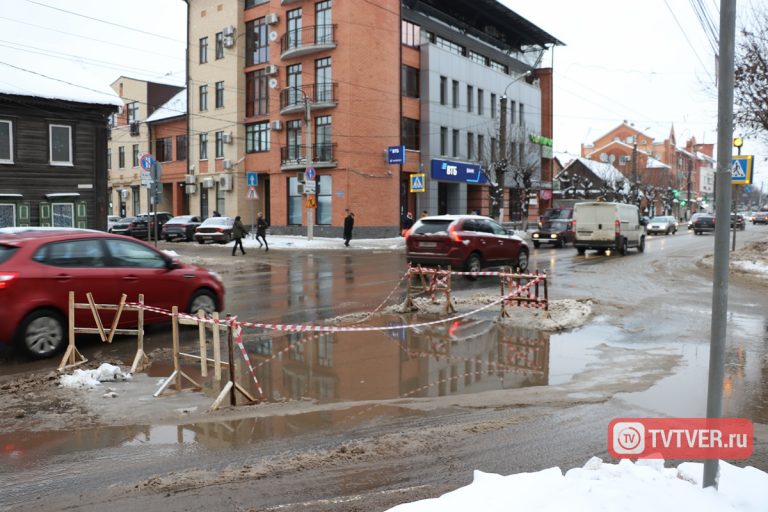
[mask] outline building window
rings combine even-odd
[[[138,107],[139,109],[138,102],[133,101],[127,104],[127,123],[133,123],[138,121]]]
[[[218,32],[215,36],[215,60],[223,59],[224,55],[224,39],[223,32]]]
[[[440,155],[447,155],[447,147],[448,127],[440,127]]]
[[[514,125],[516,122],[516,102],[514,101],[510,101],[510,126]]]
[[[473,61],[477,63],[486,66],[490,65],[489,64],[489,59],[483,55],[478,53],[471,50],[469,52],[469,58]]]
[[[302,134],[301,129],[301,120],[291,120],[286,123],[287,160],[294,161],[301,159],[301,138]]]
[[[467,89],[467,112],[472,112],[473,110],[474,98],[474,88],[468,84]]]
[[[458,129],[454,129],[452,133],[452,156],[454,157],[458,157],[459,151],[459,131]]]
[[[490,148],[491,162],[495,162],[497,158],[497,141],[495,137],[491,137],[490,142]]]
[[[16,210],[15,204],[0,204],[0,228],[5,227],[16,227]]]
[[[255,6],[267,3],[271,0],[246,0],[245,4],[245,8],[247,9]]]
[[[199,64],[203,64],[208,62],[208,37],[204,37],[199,39]]]
[[[287,106],[299,104],[302,100],[302,64],[295,64],[287,67],[287,76],[288,98]]]
[[[332,176],[326,175],[318,176],[317,189],[317,208],[316,223],[322,225],[331,225],[332,215]]]
[[[419,70],[410,66],[404,65],[403,64],[401,74],[402,78],[401,91],[401,95],[404,96],[414,98],[419,98]],[[443,98],[441,93],[441,103]]]
[[[224,81],[220,81],[215,83],[215,104],[216,108],[224,108]]]
[[[302,8],[287,11],[287,49],[293,49],[301,47],[302,31]]]
[[[266,152],[270,150],[270,138],[269,121],[263,122],[246,125],[246,153]]]
[[[118,149],[118,168],[123,169],[121,168],[125,168],[125,147],[121,145]]]
[[[408,21],[403,20],[401,23],[401,43],[406,46],[415,47],[420,44],[420,26]]]
[[[486,153],[484,145],[484,135],[478,133],[477,140],[478,160],[483,161],[485,157],[485,153]]]
[[[264,69],[251,72],[246,75],[246,116],[251,117],[261,115],[267,115],[269,107],[268,78]]]
[[[315,97],[314,101],[319,102],[329,102],[333,101],[331,57],[326,57],[315,61]]]
[[[302,215],[303,199],[302,194],[299,193],[298,185],[298,181],[296,177],[290,177],[288,180],[288,216],[287,223],[290,225],[302,225]]]
[[[132,147],[132,167],[138,167],[139,165],[139,145],[137,144],[133,144]]]
[[[176,135],[176,161],[182,161],[187,159],[187,139],[186,135]]]
[[[453,103],[452,104],[453,108],[458,108],[459,106],[459,83],[457,80],[453,80],[452,83],[452,99]]]
[[[49,129],[50,159],[50,165],[72,165],[73,161],[72,154],[72,126],[50,124]]]
[[[490,67],[495,70],[506,74],[509,74],[509,69],[507,65],[498,62],[491,59],[490,63]]]
[[[402,128],[401,139],[407,149],[418,150],[420,149],[420,134],[419,121],[411,118],[402,118]]]
[[[75,225],[74,204],[70,203],[54,203],[51,205],[52,219],[52,227],[74,227]]]
[[[490,106],[491,118],[496,118],[497,104],[496,106],[497,98],[496,94],[492,93],[490,97]]]
[[[199,111],[208,111],[208,85],[203,85],[199,87]]]
[[[315,4],[315,22],[316,26],[315,35],[315,43],[317,44],[333,42],[331,0],[324,0]]]
[[[208,133],[200,133],[199,136],[199,160],[208,160]]]
[[[162,138],[158,138],[155,142],[155,157],[157,161],[162,162],[168,162],[173,160],[172,143],[172,137],[166,137]]]
[[[215,131],[215,158],[224,158],[224,146],[223,137],[224,131]]]
[[[474,146],[474,135],[472,132],[468,132],[467,135],[467,159],[469,160],[473,160],[475,151]]]
[[[477,94],[477,111],[478,115],[483,115],[484,113],[484,92],[482,89],[478,89]]]
[[[458,44],[444,38],[436,34],[435,39],[435,44],[440,47],[456,55],[465,56],[466,54],[466,49],[462,46]]]
[[[217,183],[216,192],[216,211],[221,212],[225,211],[225,197],[226,191]]]
[[[522,127],[525,123],[525,117],[524,104],[520,103],[519,106],[519,123]]]
[[[131,186],[132,207],[133,215],[138,215],[141,213],[140,206],[140,186]]]
[[[110,170],[112,169],[112,155],[111,151],[108,150],[107,153],[107,169]]]
[[[447,103],[447,78],[442,76],[440,78],[440,104],[442,105],[446,105]]]
[[[246,43],[246,65],[250,66],[268,62],[269,58],[269,53],[268,28],[264,16],[246,24],[246,32],[247,36]]]
[[[0,163],[13,163],[13,126],[11,121],[4,120],[0,120]]]
[[[314,159],[321,162],[328,162],[333,161],[332,142],[331,138],[332,118],[331,116],[318,116],[315,120],[315,138]]]

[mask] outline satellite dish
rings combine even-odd
[[[273,42],[277,41],[278,37],[278,33],[275,31],[271,31],[269,34],[269,39],[272,43]]]
[[[615,160],[615,155],[611,154],[610,156],[609,154],[609,162],[612,164]]]
[[[278,87],[278,83],[277,79],[273,78],[271,79],[270,79],[268,83],[270,88],[274,89]]]

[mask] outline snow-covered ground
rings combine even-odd
[[[762,280],[768,280],[768,242],[759,241],[761,242],[750,242],[746,244],[741,248],[729,254],[729,265],[732,272],[750,275]],[[712,268],[714,263],[713,255],[706,255],[699,261],[702,265],[708,268]]]
[[[640,460],[634,463],[625,459],[616,464],[606,463],[594,456],[583,468],[574,468],[564,473],[556,466],[534,473],[524,473],[505,476],[475,471],[473,483],[434,499],[423,500],[394,507],[389,512],[460,512],[473,511],[494,512],[524,511],[591,512],[599,511],[644,512],[678,512],[682,511],[713,512],[765,512],[768,508],[768,474],[752,467],[742,468],[720,461],[719,489],[702,489],[703,464],[686,462],[674,468],[664,468],[664,460]]]

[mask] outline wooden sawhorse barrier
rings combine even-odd
[[[409,267],[408,274],[407,296],[406,298],[405,307],[411,310],[416,309],[413,297],[414,292],[419,293],[425,293],[429,294],[433,303],[437,303],[436,294],[441,292],[446,296],[446,301],[444,307],[444,314],[456,312],[451,299],[451,266],[444,270],[439,267],[435,270],[422,268],[420,264],[415,267]],[[419,278],[416,283],[413,282],[415,277]]]
[[[75,342],[76,333],[87,334],[98,334],[102,342],[111,343],[115,334],[130,335],[137,335],[138,341],[137,352],[130,373],[135,373],[140,364],[145,364],[149,361],[144,350],[144,298],[143,293],[139,295],[137,305],[126,305],[126,294],[122,294],[119,304],[115,305],[101,304],[96,304],[90,292],[86,294],[88,303],[75,303],[75,292],[70,291],[68,297],[68,345],[64,355],[58,367],[59,371],[86,363],[88,361],[77,348]],[[96,326],[95,328],[75,327],[75,313],[76,309],[88,309],[92,312]],[[136,329],[116,329],[123,311],[138,311],[138,321]],[[110,329],[105,329],[99,314],[99,310],[116,310]]]

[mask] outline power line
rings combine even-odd
[[[693,53],[709,77],[713,84],[715,82],[714,77],[710,74],[708,68],[703,62],[696,49],[692,43],[686,31],[682,26],[674,12],[668,2],[668,0],[663,0],[678,27],[685,39],[688,43]]]

